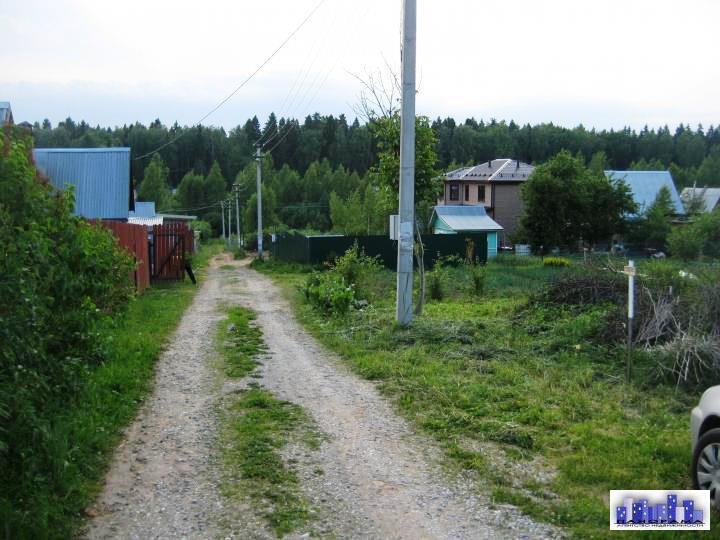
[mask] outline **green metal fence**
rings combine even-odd
[[[385,236],[345,236],[341,235],[307,236],[297,233],[281,233],[276,234],[270,250],[273,257],[283,261],[311,264],[318,264],[333,260],[344,253],[357,242],[358,246],[369,256],[378,256],[386,267],[394,269],[397,265],[397,242]],[[465,259],[469,254],[469,244],[475,260],[485,264],[487,257],[487,238],[485,233],[451,234],[423,235],[422,240],[425,250],[425,265],[431,268],[438,257],[455,255]]]

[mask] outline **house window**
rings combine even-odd
[[[479,185],[478,188],[478,201],[485,201],[485,186],[483,185]]]
[[[469,186],[470,185],[466,185],[464,186],[465,188],[464,199],[466,202],[470,200],[470,196],[469,191],[470,193]]]
[[[450,185],[450,200],[453,201],[458,201],[459,199],[459,187],[457,184],[454,184]]]

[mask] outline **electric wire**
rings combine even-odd
[[[287,121],[291,119],[288,113],[292,110],[305,82],[316,63],[322,51],[326,49],[326,44],[330,36],[330,32],[323,32],[319,34],[321,38],[316,41],[315,52],[312,56],[308,55],[308,62],[306,62],[305,67],[299,70],[293,86],[286,96],[279,110],[278,120],[288,115]],[[268,135],[268,131],[262,135],[255,145],[264,148],[280,135],[280,128],[277,122],[269,138],[263,142],[263,139]],[[329,25],[330,28],[334,28],[339,16],[339,10],[336,10],[332,20]],[[297,83],[300,79],[302,75],[302,80],[298,86]],[[316,79],[314,79],[311,86],[315,83]],[[307,89],[303,97],[307,94]],[[292,94],[292,99],[289,98]]]
[[[226,97],[200,119],[193,127],[199,125],[228,101],[263,69],[276,55],[302,28],[326,1],[321,0],[286,38],[264,61]],[[155,149],[138,157],[133,160],[139,160],[145,158],[174,143],[187,133],[190,130],[183,130],[179,135]]]

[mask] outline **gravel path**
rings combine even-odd
[[[221,303],[238,303],[254,310],[269,351],[259,370],[259,383],[279,397],[302,406],[327,437],[316,452],[291,443],[283,455],[297,465],[306,496],[319,514],[307,531],[299,531],[292,537],[304,537],[310,531],[318,535],[345,538],[556,538],[561,532],[547,525],[536,523],[509,506],[491,504],[470,481],[450,480],[440,471],[441,452],[429,439],[414,434],[405,421],[396,415],[371,383],[352,374],[332,355],[327,353],[292,317],[290,306],[273,281],[241,264],[226,260],[221,263],[235,265],[235,271],[219,270],[217,260],[183,319],[175,339],[159,361],[154,393],[118,450],[103,493],[94,509],[98,512],[86,531],[89,538],[253,538],[270,537],[246,509],[229,508],[218,492],[219,471],[212,458],[216,430],[214,408],[223,391],[209,353]]]
[[[222,512],[224,502],[217,488],[219,481],[216,464],[213,460],[216,428],[215,405],[218,394],[217,374],[209,361],[212,351],[215,328],[222,315],[217,306],[222,300],[221,282],[223,277],[215,267],[202,285],[157,365],[154,392],[142,408],[138,417],[126,434],[126,439],[118,448],[102,494],[89,514],[95,516],[90,522],[86,532],[87,538],[214,538],[221,533],[215,529],[214,513]]]

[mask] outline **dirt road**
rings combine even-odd
[[[266,537],[270,536],[248,509],[231,508],[218,492],[220,475],[213,451],[217,426],[213,411],[224,389],[213,363],[212,338],[221,303],[236,303],[254,309],[269,352],[259,369],[259,383],[280,398],[302,406],[326,436],[318,452],[289,447],[284,456],[296,464],[308,500],[318,509],[318,521],[312,525],[313,534],[358,538],[529,538],[558,537],[558,530],[534,522],[509,506],[494,506],[469,482],[448,479],[439,468],[440,452],[429,439],[413,433],[405,421],[398,417],[372,384],[353,375],[334,356],[326,352],[296,322],[286,299],[270,279],[239,263],[215,260],[209,275],[183,319],[175,339],[159,361],[155,390],[119,449],[86,535],[91,538],[160,538]],[[321,466],[323,475],[310,473]],[[302,537],[309,529],[292,535]]]

